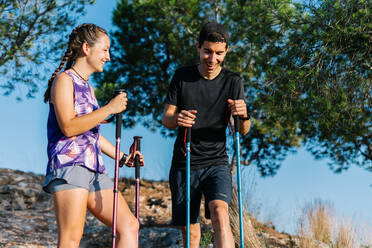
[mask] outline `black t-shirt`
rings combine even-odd
[[[228,164],[228,157],[226,151],[226,130],[230,116],[227,99],[244,99],[244,93],[242,79],[236,74],[228,70],[223,68],[218,76],[211,80],[203,78],[196,66],[184,67],[176,70],[171,81],[166,101],[167,104],[178,106],[178,111],[197,109],[196,119],[191,132],[191,141],[190,166],[194,169],[215,165]],[[185,154],[185,140],[184,142],[185,131],[185,127],[179,127],[177,137],[174,146],[172,165],[181,168],[185,168],[186,159]]]

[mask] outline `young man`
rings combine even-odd
[[[250,122],[245,103],[242,79],[236,74],[222,67],[223,62],[228,50],[229,35],[223,25],[216,23],[208,23],[201,28],[197,48],[200,58],[200,64],[181,68],[176,71],[171,81],[162,120],[164,126],[171,129],[178,128],[178,134],[174,146],[172,163],[169,180],[172,196],[172,224],[182,227],[184,242],[185,243],[186,236],[185,155],[186,151],[184,142],[185,128],[192,127],[191,136],[191,145],[190,200],[190,247],[198,247],[201,235],[200,230],[199,218],[201,195],[205,196],[206,217],[211,218],[214,235],[215,247],[234,247],[234,242],[229,222],[228,205],[231,201],[232,187],[231,169],[228,162],[228,157],[226,153],[226,130],[231,114],[240,116],[240,132],[243,136],[249,132]]]

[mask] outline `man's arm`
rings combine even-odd
[[[243,136],[244,136],[249,132],[251,125],[251,120],[247,119],[249,120],[243,120],[239,119],[240,124],[239,127],[240,127],[239,129],[239,133]]]
[[[239,129],[239,133],[243,136],[245,136],[249,131],[251,126],[251,122],[248,118],[249,115],[248,115],[246,106],[245,101],[241,99],[235,100],[228,99],[228,101],[229,107],[233,116],[237,115],[238,116],[243,119],[239,119],[240,121]]]
[[[165,105],[163,116],[162,119],[162,124],[166,127],[170,129],[174,129],[177,128],[177,113],[178,109],[177,106],[168,104]]]

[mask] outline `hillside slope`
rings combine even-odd
[[[42,191],[41,186],[44,176],[6,169],[0,169],[0,231],[0,247],[52,247],[56,246],[57,232],[51,196]],[[157,181],[141,180],[140,189],[140,219],[141,223],[140,242],[140,247],[181,247],[181,232],[170,225],[171,213],[171,199],[167,181]],[[87,214],[86,223],[81,247],[110,247],[111,237],[111,229],[105,226],[94,218],[91,214]],[[260,242],[260,247],[297,247],[295,238],[290,235],[276,232],[275,230],[252,219],[252,225]],[[133,211],[135,203],[135,181],[131,179],[120,178],[119,189],[127,200],[129,206]],[[210,222],[202,217],[202,230],[210,230]],[[213,247],[207,244],[203,247]]]

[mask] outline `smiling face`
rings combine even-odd
[[[97,38],[97,39],[93,46],[89,46],[87,54],[87,62],[92,68],[94,72],[102,72],[104,63],[110,60],[110,55],[109,51],[110,47],[110,41],[107,35],[103,34]]]
[[[227,53],[228,49],[225,42],[216,42],[204,41],[201,47],[198,43],[198,51],[200,58],[200,64],[198,68],[200,72],[205,78],[212,79],[216,77],[220,72],[221,70],[221,66]]]

